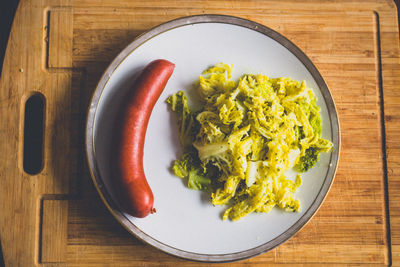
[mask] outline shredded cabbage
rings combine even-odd
[[[300,202],[294,195],[301,183],[300,173],[293,182],[285,176],[285,172],[292,167],[299,172],[306,172],[315,165],[321,152],[330,152],[333,143],[321,137],[322,126],[319,111],[313,91],[307,87],[304,81],[300,83],[288,78],[270,78],[264,75],[244,74],[237,83],[231,79],[232,66],[221,63],[206,70],[199,78],[197,90],[202,102],[202,108],[194,112],[188,106],[186,97],[182,91],[170,96],[167,101],[178,116],[179,135],[184,149],[182,158],[174,162],[173,170],[177,176],[188,179],[188,188],[212,191],[211,200],[213,205],[229,205],[223,215],[223,219],[238,220],[254,211],[267,213],[275,206],[289,212],[300,211]]]

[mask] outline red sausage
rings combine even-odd
[[[143,166],[143,155],[145,136],[149,120],[153,107],[161,94],[174,70],[175,65],[167,60],[160,59],[151,62],[145,67],[136,79],[131,90],[128,94],[125,105],[121,109],[121,119],[117,135],[116,160],[117,173],[119,180],[119,198],[121,206],[131,215],[137,217],[142,218],[156,211],[153,207],[154,197],[150,187],[146,179]]]

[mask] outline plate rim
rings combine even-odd
[[[308,223],[316,213],[324,201],[333,183],[338,166],[341,140],[339,118],[334,100],[326,83],[316,67],[304,52],[283,35],[262,24],[246,19],[228,15],[210,14],[181,17],[161,24],[141,34],[137,37],[116,56],[103,73],[91,97],[86,119],[85,140],[86,157],[91,177],[97,191],[106,207],[120,224],[131,234],[140,240],[168,254],[190,260],[206,262],[228,262],[241,260],[262,254],[280,245],[290,239]],[[107,190],[101,178],[97,164],[94,143],[94,125],[97,112],[97,108],[103,92],[109,80],[114,72],[125,59],[139,47],[156,36],[176,28],[201,23],[216,23],[229,24],[244,27],[258,32],[274,40],[286,48],[304,65],[316,82],[326,104],[331,124],[332,142],[335,146],[331,154],[330,164],[321,187],[316,197],[310,206],[298,220],[283,233],[271,240],[259,246],[239,252],[220,254],[205,254],[186,251],[167,245],[145,233],[131,222],[119,209],[117,205]]]

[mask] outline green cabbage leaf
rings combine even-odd
[[[289,212],[301,211],[301,205],[295,194],[301,183],[300,173],[292,179],[286,178],[286,170],[293,169],[300,172],[306,172],[318,163],[320,153],[329,152],[332,148],[332,142],[322,138],[322,122],[316,98],[312,89],[307,87],[304,81],[300,82],[287,78],[270,78],[264,75],[244,74],[236,81],[232,80],[232,66],[221,63],[206,70],[200,75],[196,90],[200,99],[200,109],[193,111],[189,108],[185,94],[181,91],[169,97],[167,101],[178,118],[178,132],[184,151],[182,157],[173,163],[173,171],[177,176],[188,179],[188,188],[210,191],[212,205],[228,205],[222,219],[238,220],[253,212],[261,212],[268,213],[274,206]]]

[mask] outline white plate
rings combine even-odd
[[[218,262],[237,260],[254,256],[269,250],[284,242],[299,230],[313,215],[321,204],[327,193],[333,180],[338,161],[340,136],[337,114],[330,92],[318,71],[305,54],[283,36],[262,25],[246,20],[229,16],[211,15],[204,15],[178,19],[161,25],[140,36],[119,54],[104,73],[93,96],[88,115],[86,134],[86,146],[89,165],[93,180],[104,202],[119,222],[130,232],[143,241],[170,254],[193,260]],[[318,165],[302,176],[303,184],[295,195],[301,200],[302,211],[298,213],[287,213],[274,208],[269,214],[252,214],[236,222],[222,221],[221,217],[224,207],[213,207],[209,200],[209,194],[188,189],[183,180],[173,175],[170,171],[171,164],[182,152],[177,136],[176,120],[165,102],[168,96],[180,90],[185,90],[190,97],[193,91],[192,85],[205,68],[220,62],[234,65],[233,79],[237,79],[243,73],[264,74],[270,77],[289,77],[298,81],[305,80],[308,87],[313,88],[317,96],[323,122],[322,137],[330,140],[335,144],[332,153],[322,153]],[[159,58],[166,59],[176,64],[174,72],[152,112],[145,139],[144,164],[146,176],[154,194],[157,213],[142,219],[132,217],[122,211],[115,202],[110,165],[113,126],[118,108],[135,75],[141,69],[151,61]]]

